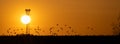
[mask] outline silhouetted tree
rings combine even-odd
[[[117,23],[112,23],[113,34],[118,35],[120,35],[120,13],[117,19]]]

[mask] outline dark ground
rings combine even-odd
[[[67,43],[77,44],[84,43],[82,44],[89,43],[91,44],[92,43],[98,44],[101,44],[106,43],[104,44],[108,43],[119,44],[120,42],[120,37],[118,36],[40,36],[26,35],[18,35],[16,36],[0,36],[0,44],[69,44]]]

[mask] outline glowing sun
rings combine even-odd
[[[23,24],[27,24],[30,23],[31,19],[30,16],[26,15],[25,15],[21,17],[21,21]]]

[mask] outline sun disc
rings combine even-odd
[[[27,15],[25,15],[21,17],[21,21],[23,24],[27,24],[30,23],[31,20],[29,16]]]

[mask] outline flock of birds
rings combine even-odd
[[[78,35],[78,33],[74,31],[74,29],[70,26],[66,25],[62,25],[62,27],[60,24],[56,24],[56,25],[49,28],[47,32],[49,31],[49,34],[54,36],[59,35],[60,35],[61,32],[62,34],[63,35]],[[7,32],[10,36],[12,34],[17,35],[20,30],[21,34],[25,34],[23,30],[25,29],[16,29],[8,28]],[[40,26],[38,26],[32,30],[39,35],[41,35],[41,32],[43,32],[43,33],[47,31],[41,29]]]
[[[66,35],[70,35],[74,33],[75,34],[76,34],[78,33],[74,31],[71,26],[65,25],[64,26],[64,27],[59,26],[59,24],[56,24],[56,27],[50,27],[49,32],[50,30],[50,34],[55,35],[59,35],[60,32],[66,34]],[[66,33],[63,32],[64,30],[65,32]],[[67,29],[64,29],[65,28]]]
[[[38,26],[32,29],[29,30],[34,31],[35,34],[40,35],[44,34],[45,32],[50,33],[48,35],[56,36],[59,35],[79,35],[78,32],[75,31],[71,26],[65,25],[55,24],[57,25],[54,25],[49,28],[48,27],[48,31],[45,30],[40,28],[40,26]],[[11,35],[24,34],[25,34],[25,33],[24,29],[20,28],[19,29],[14,27],[14,29],[12,28],[8,28],[7,31],[8,34]],[[95,29],[89,26],[87,28],[88,30],[92,30],[93,31]],[[29,33],[32,34],[34,33]]]

